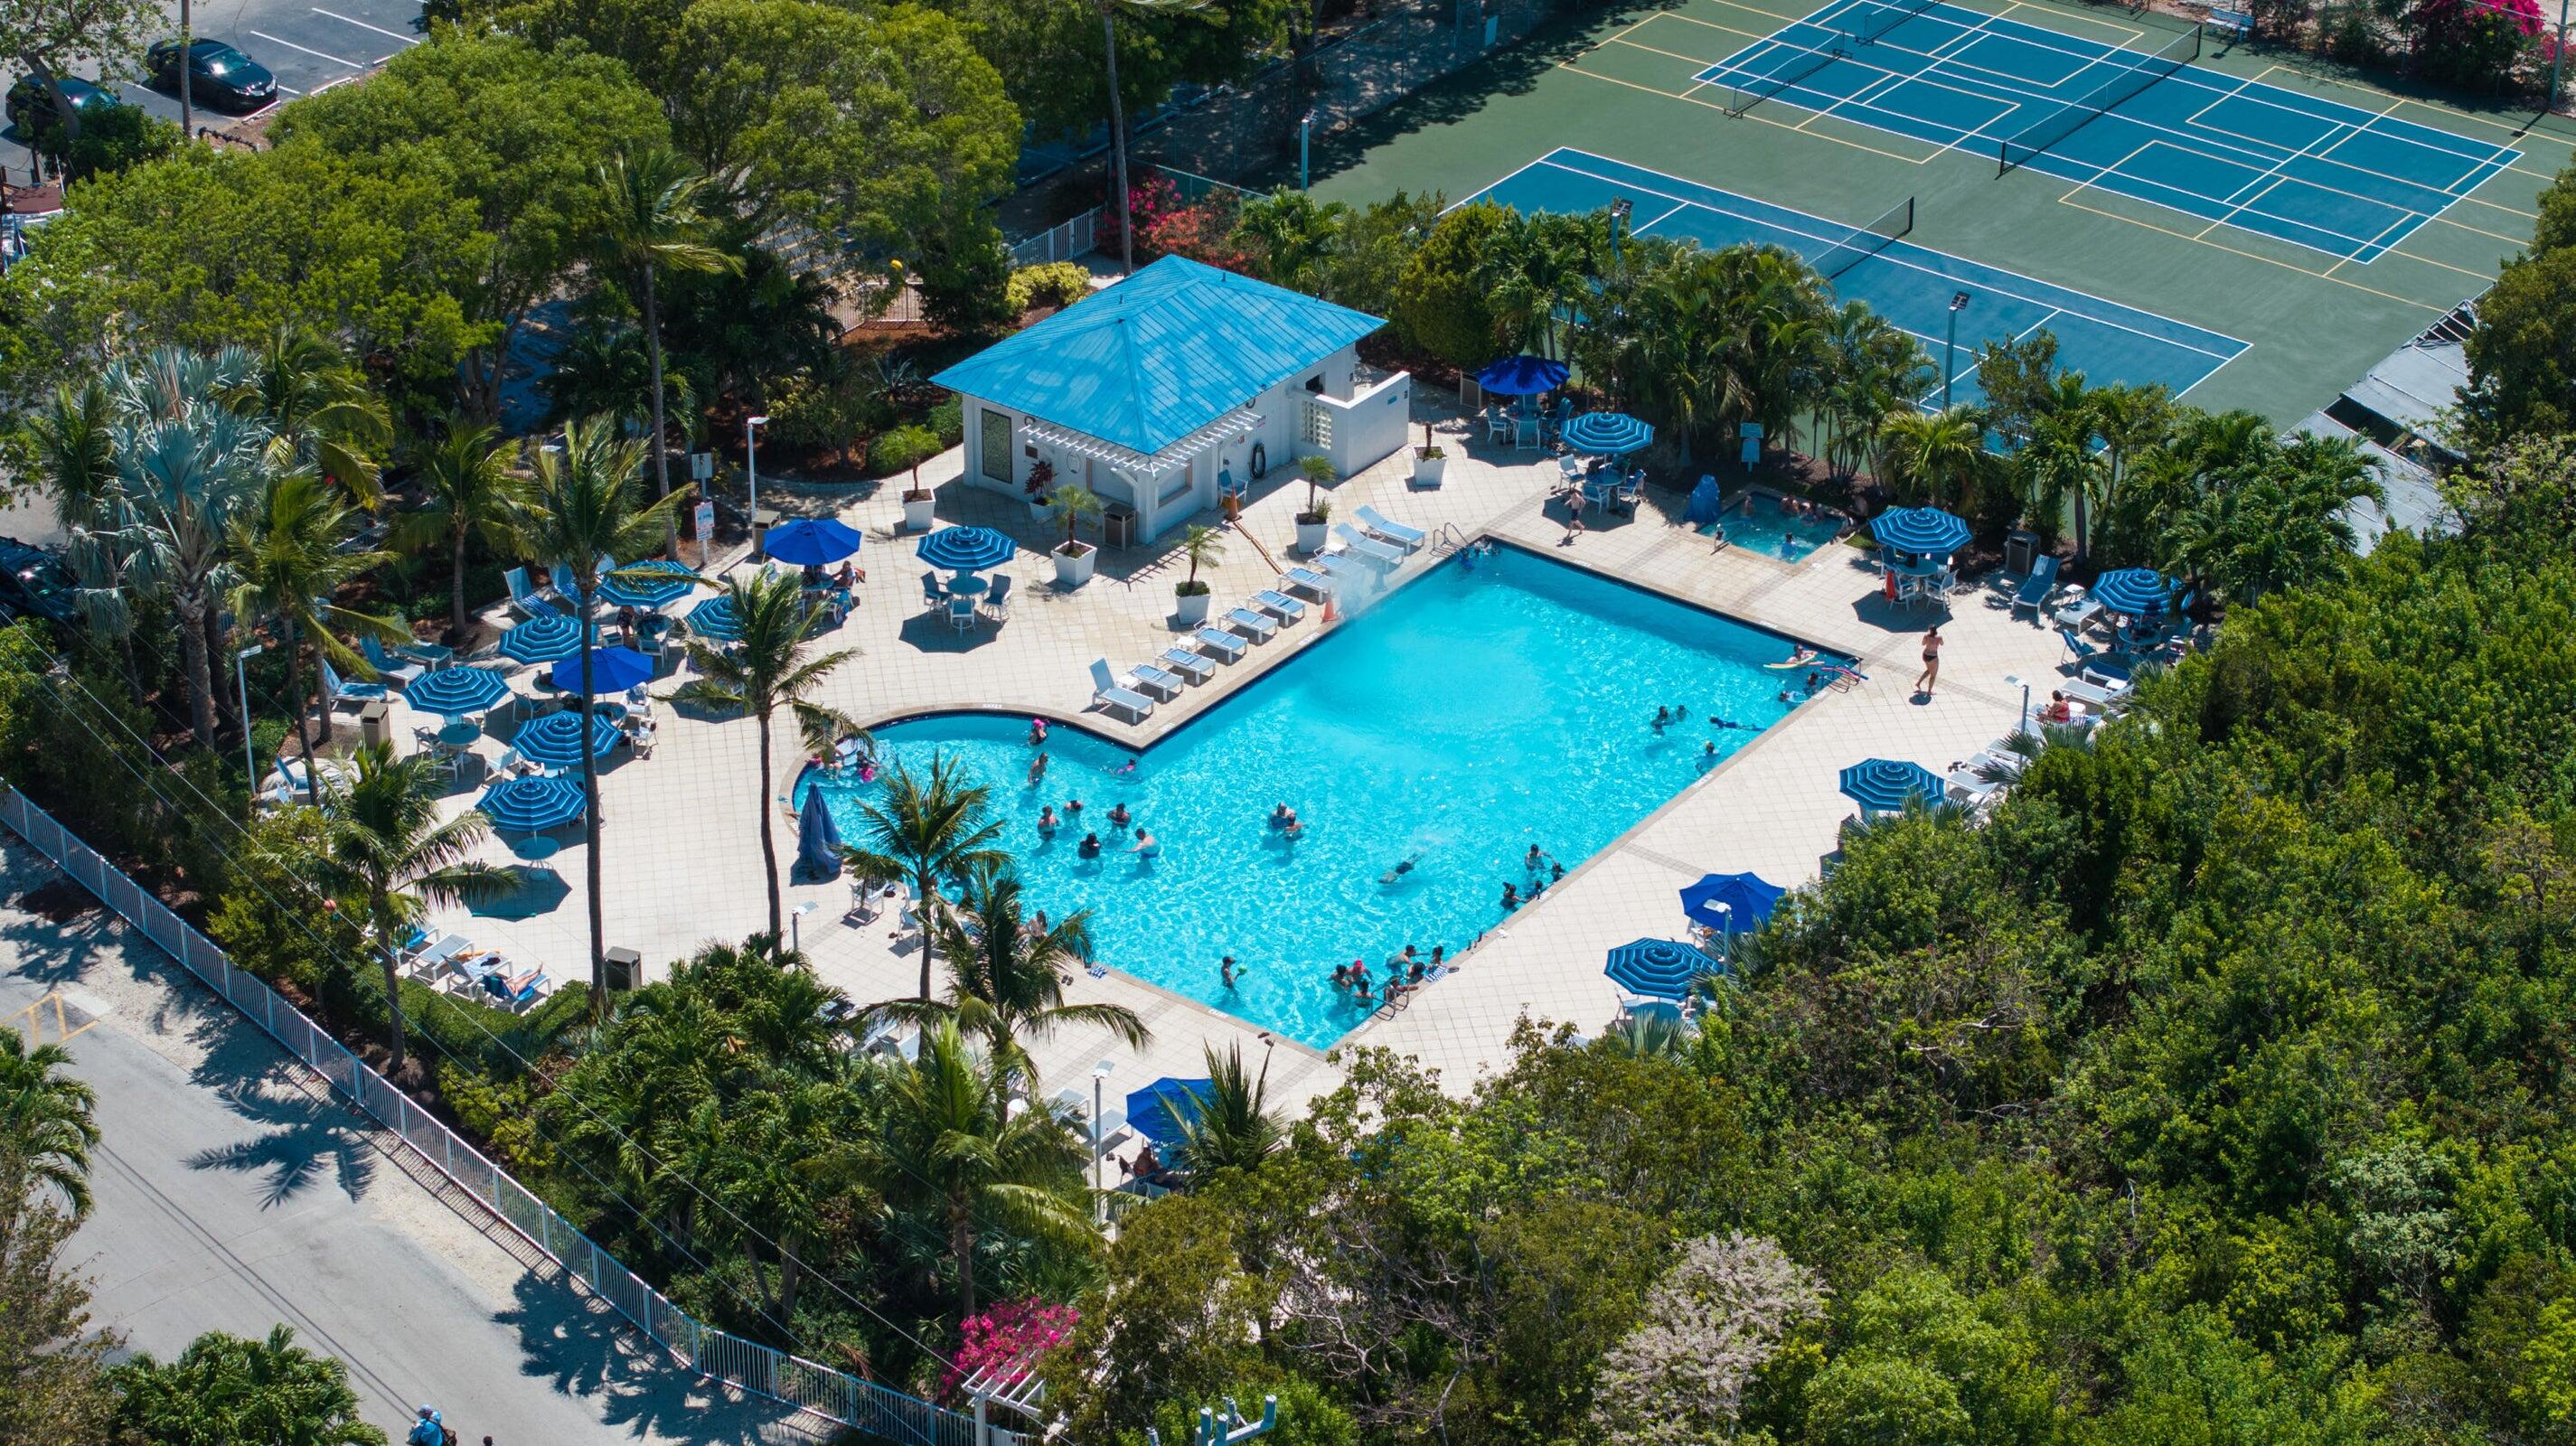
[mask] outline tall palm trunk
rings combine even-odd
[[[650,360],[652,391],[652,444],[658,500],[669,495],[663,347],[658,324],[658,304],[655,268],[649,264],[643,270],[644,323]],[[666,516],[666,556],[676,559],[678,555],[678,537],[676,513]],[[777,932],[776,909],[773,901],[772,934]]]
[[[770,717],[764,712],[758,719],[758,741],[760,786],[756,798],[760,820],[760,836],[767,888],[768,930],[773,942],[783,938],[781,899],[774,834],[774,822],[768,804],[773,769],[772,756],[772,729]],[[818,791],[809,795],[807,807],[823,807]]]
[[[1112,147],[1119,208],[1122,272],[1134,272],[1132,240],[1132,209],[1126,146],[1126,130],[1116,62],[1117,40],[1113,14],[1105,7],[1102,11],[1107,79],[1112,117]],[[925,983],[923,993],[927,998],[929,986]]]
[[[933,971],[933,934],[930,911],[941,898],[938,893],[935,873],[926,868],[916,879],[916,914],[922,930],[922,958],[918,998],[925,1001],[932,999]]]
[[[957,1260],[961,1291],[962,1316],[973,1316],[976,1306],[976,1290],[974,1257],[975,1235],[970,1207],[962,1194],[952,1198],[949,1209],[952,1252]]]
[[[320,801],[314,741],[307,716],[302,670],[302,640],[292,620],[280,620],[288,666],[288,694],[294,717],[295,731],[307,772],[307,802],[318,808]]]
[[[601,829],[595,753],[589,745],[589,730],[594,702],[593,687],[594,650],[591,645],[592,583],[580,574],[575,574],[576,614],[579,625],[580,664],[579,673],[580,723],[577,730],[585,808],[586,890],[589,921],[593,1021],[604,1020],[607,1007],[601,850]]]
[[[399,996],[399,963],[397,959],[392,910],[389,898],[379,891],[369,900],[388,1009],[388,1043],[392,1071],[401,1071],[407,1059],[406,1028]]]
[[[465,600],[466,531],[461,525],[454,530],[452,545],[452,610],[450,642],[461,643],[466,633],[467,619]]]
[[[192,727],[200,745],[212,746],[214,739],[213,697],[205,623],[208,607],[203,591],[191,589],[178,592],[174,606],[179,615],[181,641]]]

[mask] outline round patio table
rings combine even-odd
[[[946,592],[952,596],[977,596],[990,590],[990,581],[979,574],[967,574],[951,579],[946,586]]]
[[[481,737],[483,730],[481,724],[461,718],[449,720],[435,735],[435,742],[444,749],[457,750],[469,748]]]

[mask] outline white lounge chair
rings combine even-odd
[[[1387,520],[1371,506],[1362,505],[1354,511],[1361,527],[1370,534],[1402,548],[1408,552],[1420,547],[1428,540],[1429,534],[1426,530]]]
[[[1185,681],[1181,676],[1150,663],[1138,664],[1127,676],[1138,690],[1158,695],[1161,700],[1167,701],[1179,695],[1185,687]]]
[[[1327,596],[1331,583],[1330,571],[1301,566],[1289,568],[1282,576],[1286,586],[1309,594],[1319,600]]]
[[[1404,562],[1405,554],[1400,549],[1368,537],[1348,523],[1338,523],[1333,526],[1334,534],[1341,538],[1350,553],[1389,570]]]
[[[1204,625],[1193,634],[1193,639],[1202,650],[1226,662],[1238,661],[1247,653],[1249,645],[1241,638],[1222,629]]]
[[[1278,622],[1264,614],[1245,607],[1235,607],[1223,616],[1225,623],[1236,631],[1256,640],[1266,642],[1274,636],[1278,629]]]
[[[1305,611],[1305,603],[1278,590],[1265,590],[1254,595],[1251,601],[1253,606],[1261,611],[1275,616],[1283,623],[1293,623],[1302,617]]]
[[[1365,565],[1368,576],[1375,576],[1374,564],[1364,564],[1343,553],[1326,552],[1316,554],[1311,560],[1311,565],[1331,578],[1340,579],[1354,579],[1362,577]]]
[[[1106,658],[1091,663],[1091,676],[1095,686],[1093,702],[1114,709],[1127,711],[1138,723],[1151,714],[1155,702],[1143,694],[1121,685],[1113,676]]]
[[[1215,665],[1204,655],[1179,644],[1162,652],[1158,662],[1171,670],[1193,681],[1203,683],[1214,675]]]
[[[2115,711],[2125,707],[2130,699],[2126,687],[2114,690],[2088,680],[2079,678],[2066,680],[2056,685],[2055,690],[2068,698],[2099,709]]]

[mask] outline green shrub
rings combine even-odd
[[[891,426],[898,416],[873,377],[863,370],[851,369],[825,378],[802,372],[779,389],[770,409],[769,438],[786,448],[815,450],[853,446],[862,438]]]
[[[1048,263],[1022,268],[1012,273],[1006,287],[1006,305],[1014,319],[1036,306],[1068,306],[1089,295],[1091,276],[1085,267],[1070,261]]]
[[[914,469],[914,481],[918,480],[917,467],[946,449],[937,434],[923,426],[907,425],[884,432],[875,438],[868,451],[868,470],[872,476],[885,477],[910,469]]]
[[[929,429],[936,435],[943,449],[961,444],[963,439],[963,410],[962,399],[952,396],[931,409],[924,420]]]

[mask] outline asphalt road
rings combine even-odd
[[[67,1036],[77,1074],[95,1088],[104,1141],[93,1162],[94,1212],[75,1237],[69,1258],[95,1279],[94,1323],[123,1332],[130,1347],[167,1359],[208,1328],[259,1337],[283,1320],[304,1344],[346,1361],[365,1416],[399,1442],[417,1403],[435,1403],[468,1443],[490,1435],[497,1445],[804,1442],[773,1403],[719,1398],[645,1347],[614,1313],[556,1279],[550,1262],[467,1203],[442,1200],[443,1179],[396,1152],[302,1074],[271,1041],[100,908],[57,926],[16,906],[26,890],[60,876],[15,835],[0,835],[0,1023],[50,1041]]]

